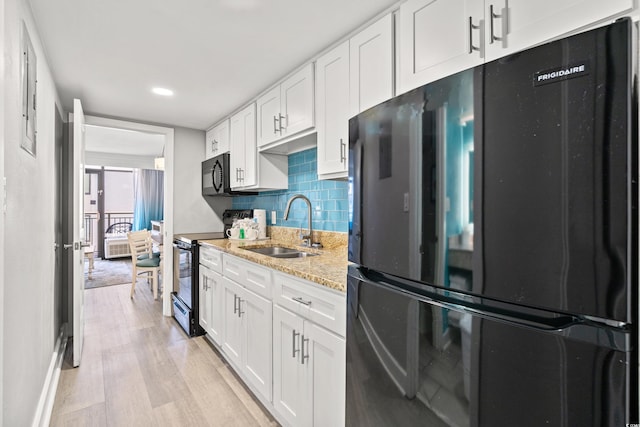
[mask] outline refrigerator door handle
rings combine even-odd
[[[630,351],[632,347],[631,343],[630,326],[622,323],[615,326],[590,318],[541,310],[523,306],[518,306],[463,293],[449,288],[439,288],[425,284],[417,284],[351,264],[348,268],[348,275],[354,279],[362,281],[411,298],[447,309],[470,314],[479,317],[496,320],[536,330],[549,334],[584,342],[619,351]]]

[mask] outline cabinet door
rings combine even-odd
[[[487,60],[491,60],[543,42],[588,25],[611,17],[633,9],[633,0],[567,0],[559,2],[552,0],[540,0],[535,2],[524,0],[493,0],[485,2]],[[490,15],[492,5],[494,16]]]
[[[473,29],[469,20],[471,17],[473,26],[483,27],[481,20],[484,15],[483,2],[476,0],[409,0],[400,5],[399,28],[400,67],[399,72],[399,94],[440,78],[479,64],[483,62],[483,54],[480,40],[481,28]],[[479,51],[473,50],[472,45],[480,49]]]
[[[348,169],[347,157],[348,149],[349,90],[349,42],[346,41],[318,59],[316,63],[317,77],[316,105],[317,149],[317,175],[342,173],[346,176]]]
[[[303,412],[304,401],[300,359],[300,340],[303,330],[303,319],[277,305],[273,305],[273,403],[276,410],[290,425],[300,426],[308,424],[309,416]]]
[[[310,322],[305,322],[304,329],[304,352],[303,357],[307,356],[305,372],[307,376],[308,395],[305,400],[311,406],[312,416],[311,426],[344,426],[345,420],[346,355],[346,344],[344,339]]]
[[[256,139],[255,104],[253,103],[232,117],[230,122],[231,148],[230,162],[231,166],[231,188],[237,188],[251,186],[255,185],[256,169]]]
[[[227,278],[223,278],[224,288],[224,294],[223,299],[224,305],[223,350],[230,360],[234,362],[236,366],[241,367],[242,365],[241,351],[242,343],[242,323],[238,308],[238,303],[242,290],[240,286]]]
[[[213,157],[215,157],[215,131],[214,129],[210,129],[206,131],[205,140],[205,159],[209,159]]]
[[[252,384],[268,401],[272,401],[272,306],[270,301],[255,294],[244,288],[238,305],[243,322],[243,369],[246,376]]]
[[[207,331],[215,343],[222,345],[223,341],[224,309],[224,283],[221,275],[211,270],[207,275],[207,280],[209,299],[209,305],[207,306],[209,314],[209,323]]]
[[[240,112],[231,117],[230,122],[230,184],[232,188],[237,188],[242,186],[242,182],[240,176],[240,171],[245,165],[245,146],[244,123],[244,115]]]
[[[308,129],[314,126],[314,85],[313,62],[304,67],[304,68],[285,80],[281,85],[281,112],[284,117],[280,124],[283,136],[289,136]]]
[[[209,331],[210,325],[211,301],[209,287],[209,278],[211,271],[206,267],[200,264],[199,269],[199,325],[207,332]]]
[[[388,99],[393,96],[393,16],[388,14],[350,39],[350,93],[351,117]]]
[[[214,141],[215,145],[214,150],[216,156],[225,153],[229,151],[230,132],[229,123],[229,119],[227,119],[215,126],[214,131]]]
[[[281,102],[280,97],[280,86],[278,85],[266,93],[257,100],[257,146],[262,146],[279,139],[281,135],[280,122],[280,106]]]

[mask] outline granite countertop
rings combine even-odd
[[[347,246],[341,246],[315,249],[292,244],[291,241],[277,239],[246,241],[231,241],[227,239],[215,239],[213,240],[200,240],[200,244],[211,246],[225,252],[270,268],[302,278],[341,292],[346,292],[347,266]],[[276,258],[249,251],[243,248],[254,247],[269,247],[278,246],[293,248],[303,251],[317,253],[317,256],[297,258]]]

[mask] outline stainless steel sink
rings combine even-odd
[[[272,246],[274,247],[259,247],[255,248],[251,247],[243,248],[244,249],[256,253],[273,257],[278,258],[299,258],[319,255],[314,253],[306,252],[295,249],[284,247]]]

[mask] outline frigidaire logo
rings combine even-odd
[[[566,80],[571,78],[580,77],[588,74],[589,70],[588,61],[582,61],[582,62],[563,67],[537,72],[534,76],[534,86],[537,86]]]

